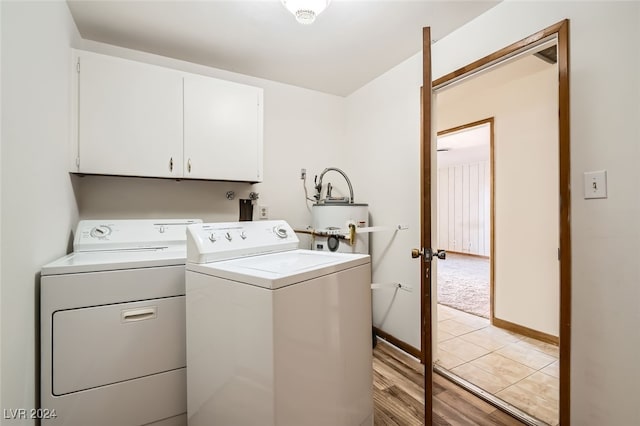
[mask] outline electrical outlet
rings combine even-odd
[[[259,215],[259,219],[261,220],[265,220],[269,219],[269,210],[268,206],[264,205],[260,205],[258,209]]]
[[[300,175],[300,179],[304,180],[306,177],[306,170],[307,169],[303,168],[302,167]]]

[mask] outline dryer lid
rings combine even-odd
[[[186,260],[186,251],[184,247],[169,247],[153,249],[142,249],[76,252],[70,254],[43,266],[41,272],[42,276],[78,273],[97,272],[166,266],[184,265]]]

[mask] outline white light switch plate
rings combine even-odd
[[[598,199],[607,198],[607,191],[606,170],[597,171],[587,172],[584,173],[584,199]]]

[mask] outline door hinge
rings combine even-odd
[[[561,259],[561,251],[559,247],[557,251],[558,258],[559,262]]]
[[[76,66],[77,73],[80,73],[80,62],[78,59]]]
[[[80,158],[78,157],[76,157],[75,162],[77,168],[79,169],[80,163]]]

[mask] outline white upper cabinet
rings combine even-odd
[[[83,173],[135,176],[182,177],[182,125],[182,76],[178,72],[142,63],[86,52],[79,54],[78,93],[78,172]]]
[[[184,177],[205,179],[209,176],[216,175],[225,180],[254,182],[262,180],[262,89],[194,75],[184,76]]]
[[[262,128],[263,122],[262,89],[142,63],[89,52],[76,51],[78,83],[75,87],[77,101],[74,128],[78,141],[73,143],[73,161],[71,171],[78,173],[152,177],[258,182],[262,180]]]

